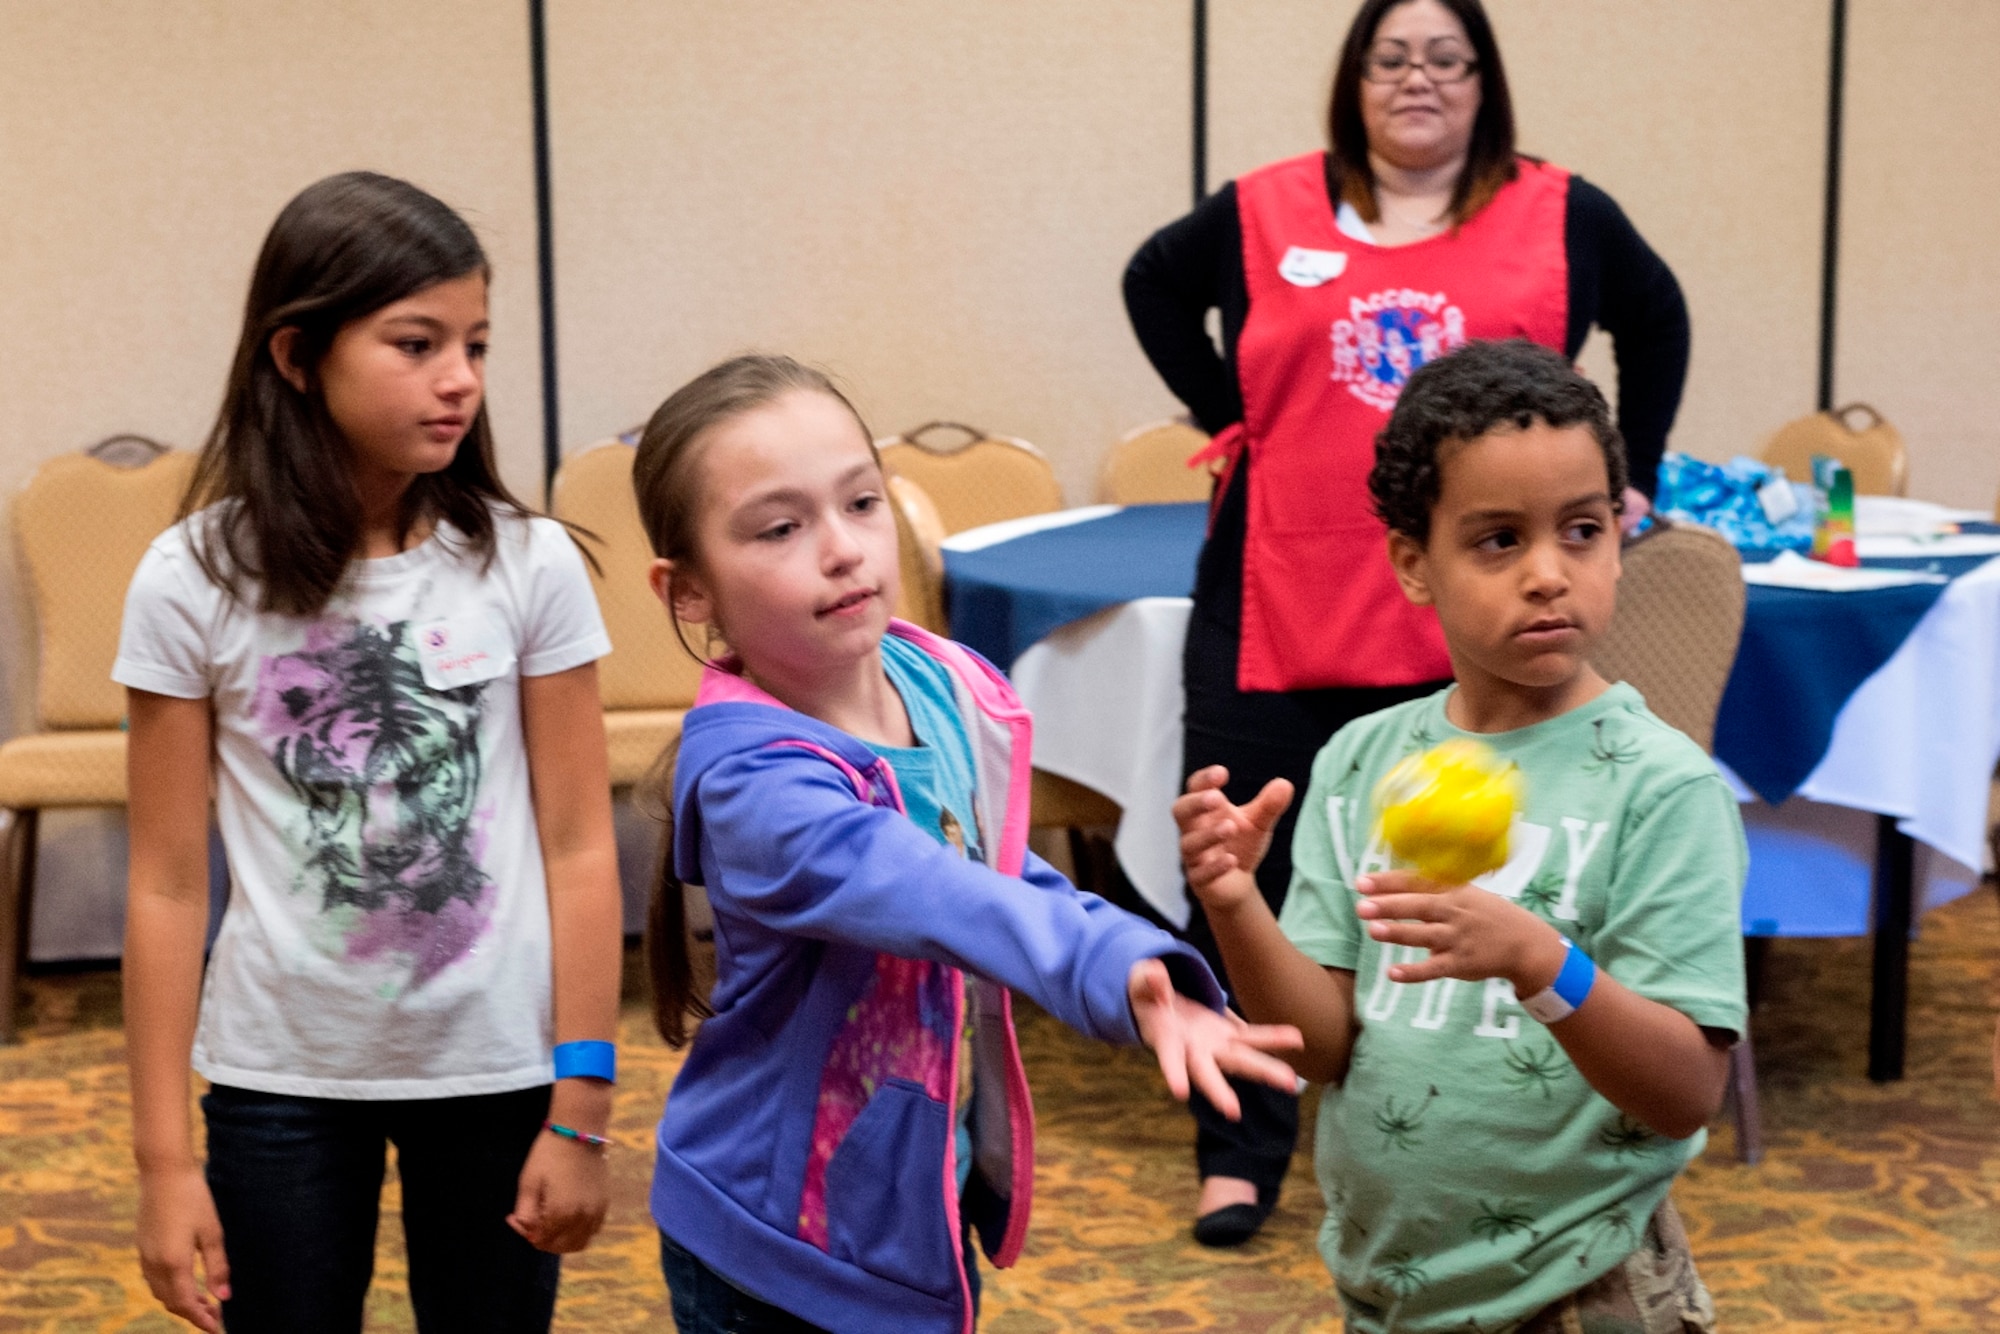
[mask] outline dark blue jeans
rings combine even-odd
[[[206,1175],[221,1220],[233,1294],[222,1310],[230,1334],[359,1334],[370,1280],[387,1143],[396,1145],[412,1304],[422,1334],[546,1334],[553,1316],[560,1258],[536,1250],[506,1225],[522,1166],[548,1112],[548,1086],[502,1094],[425,1100],[355,1101],[298,1097],[215,1086],[201,1099],[209,1136]]]
[[[679,1334],[827,1334],[823,1329],[739,1290],[662,1231],[661,1236],[661,1268],[670,1290],[672,1314]],[[976,1257],[977,1242],[968,1226],[963,1235],[966,1273],[976,1318],[979,1304],[980,1280]]]

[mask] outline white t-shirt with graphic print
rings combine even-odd
[[[346,1099],[427,1098],[505,1092],[551,1081],[551,946],[549,910],[520,711],[520,678],[558,673],[601,658],[611,649],[581,554],[560,524],[496,512],[496,556],[485,566],[449,524],[407,553],[354,563],[325,611],[311,618],[256,612],[254,595],[237,604],[203,574],[190,548],[192,530],[214,519],[210,509],[169,530],[151,545],[129,588],[114,680],[142,691],[214,702],[217,814],[231,875],[230,903],[206,970],[192,1064],[211,1082],[267,1092]]]

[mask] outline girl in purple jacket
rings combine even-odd
[[[660,1124],[652,1204],[680,1331],[815,1330],[960,1334],[973,1328],[978,1298],[973,1236],[997,1266],[1011,1265],[1024,1241],[1033,1180],[1033,1112],[1010,1016],[1010,988],[1091,1036],[1152,1046],[1176,1097],[1195,1085],[1226,1110],[1237,1106],[1224,1072],[1293,1088],[1293,1071],[1266,1051],[1299,1045],[1296,1029],[1250,1027],[1226,1010],[1213,976],[1188,946],[1071,885],[1026,849],[1031,720],[1001,675],[969,650],[890,617],[898,592],[897,535],[879,462],[860,416],[826,377],[786,358],[751,356],[720,364],[669,397],[646,426],[634,469],[640,512],[654,551],[652,589],[682,622],[710,627],[731,653],[709,664],[680,741],[651,945],[662,1033],[679,1045],[690,1011],[706,1014]],[[704,885],[713,910],[717,976],[708,1006],[692,994],[681,884]]]

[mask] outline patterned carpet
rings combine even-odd
[[[1757,1028],[1769,1158],[1756,1170],[1739,1165],[1726,1127],[1676,1192],[1701,1266],[1728,1329],[1981,1331],[2000,1329],[2000,1121],[1992,1099],[1989,1057],[2000,932],[1995,896],[1985,891],[1930,916],[1914,956],[1909,1079],[1880,1088],[1863,1077],[1868,953],[1865,941],[1780,941],[1771,949]],[[1024,1020],[1024,1042],[1041,1112],[1042,1154],[1036,1226],[1020,1267],[989,1279],[984,1329],[995,1334],[1076,1334],[1133,1330],[1300,1331],[1336,1328],[1328,1281],[1311,1247],[1319,1205],[1303,1169],[1262,1237],[1236,1254],[1203,1252],[1185,1234],[1194,1199],[1187,1128],[1141,1054],[1093,1047],[1039,1015]],[[139,1277],[131,1239],[135,1208],[115,974],[40,976],[29,986],[32,1021],[22,1046],[0,1050],[0,1330],[55,1334],[182,1329],[157,1309]],[[638,996],[627,1004],[613,1218],[593,1250],[567,1264],[558,1328],[566,1331],[671,1330],[645,1203],[651,1123],[676,1062],[645,1030]],[[370,1329],[410,1330],[390,1184]]]

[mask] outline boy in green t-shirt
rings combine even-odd
[[[1587,660],[1614,612],[1625,458],[1602,395],[1552,351],[1513,342],[1472,344],[1415,372],[1379,441],[1370,486],[1405,595],[1438,611],[1456,683],[1439,694],[1356,720],[1333,737],[1315,763],[1294,839],[1295,872],[1282,920],[1273,917],[1251,878],[1292,787],[1277,779],[1243,807],[1226,801],[1220,767],[1196,773],[1175,806],[1188,882],[1205,905],[1244,1013],[1255,1021],[1298,1024],[1306,1039],[1297,1069],[1325,1085],[1315,1155],[1328,1210],[1319,1241],[1353,1331],[1708,1331],[1714,1317],[1667,1196],[1671,1181],[1700,1148],[1727,1081],[1728,1049],[1746,1024],[1739,917],[1746,853],[1735,801],[1705,753],[1651,714],[1630,685],[1608,685]],[[1435,885],[1389,865],[1370,812],[1374,785],[1403,756],[1472,735],[1520,768],[1526,789],[1506,865],[1466,886]]]

